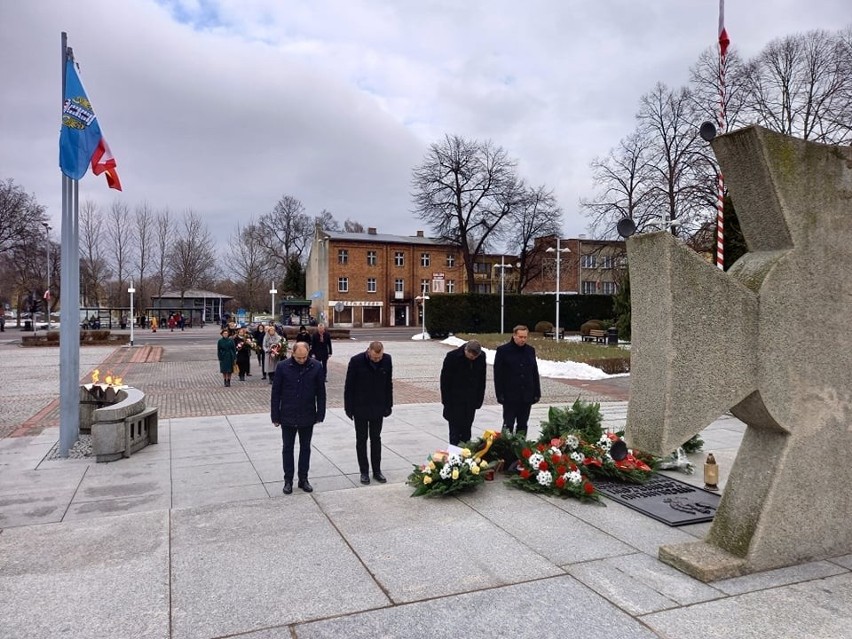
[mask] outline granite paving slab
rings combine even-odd
[[[168,510],[171,505],[171,496],[167,491],[158,493],[151,493],[135,496],[128,496],[109,499],[104,499],[81,501],[75,498],[68,507],[62,521],[70,521],[95,518],[126,513],[143,512],[157,510]]]
[[[246,501],[267,498],[268,494],[263,484],[257,483],[249,485],[233,486],[218,486],[213,488],[197,487],[189,489],[173,485],[171,503],[172,508],[185,508],[232,502]]]
[[[830,560],[831,562],[844,567],[852,571],[852,554],[842,556],[833,558]]]
[[[638,553],[619,557],[593,561],[568,567],[568,573],[633,616],[720,598],[724,596],[720,591],[686,575],[648,555]]]
[[[461,502],[452,498],[435,500],[410,498],[410,487],[400,484],[388,484],[383,486],[371,486],[371,490],[340,491],[318,494],[315,499],[395,604],[564,574],[562,570]],[[441,579],[441,569],[458,565]]]
[[[37,524],[45,524],[58,522],[62,520],[74,495],[76,488],[58,489],[22,490],[15,493],[5,493],[0,496],[0,529]]]
[[[798,565],[766,571],[729,579],[719,580],[710,584],[715,588],[729,595],[733,595],[823,578],[848,572],[849,569],[828,561],[816,561]]]
[[[748,593],[683,608],[648,614],[640,619],[666,639],[717,639],[723,635],[726,639],[752,639],[756,637],[806,637],[810,639],[836,639],[849,637],[852,624],[852,572],[824,579]]]
[[[0,539],[0,636],[5,639],[73,637],[77,639],[101,639],[105,637],[120,637],[130,639],[164,639],[169,637],[168,511],[113,516],[92,521],[53,524],[4,530]]]
[[[243,639],[285,639],[294,636],[300,639],[371,639],[382,638],[429,639],[459,637],[474,639],[509,637],[513,639],[545,639],[551,637],[576,637],[584,639],[649,639],[657,637],[642,624],[569,577],[563,576],[449,597],[445,597],[332,619],[296,625],[294,635],[285,634],[285,629],[276,629],[247,635]]]
[[[561,567],[575,563],[633,553],[634,549],[562,510],[545,500],[506,485],[498,474],[498,479],[483,486],[477,491],[461,495],[459,499],[523,543]]]
[[[385,606],[390,603],[363,565],[344,542],[310,495],[295,494],[286,498],[224,504],[172,511],[172,626],[174,639],[215,637]]]

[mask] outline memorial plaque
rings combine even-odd
[[[613,481],[596,480],[594,484],[600,493],[610,499],[673,527],[712,521],[714,517],[721,498],[719,494],[705,490],[663,475],[653,473],[650,479],[644,484],[636,484]]]

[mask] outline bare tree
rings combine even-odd
[[[235,298],[240,302],[239,306],[247,308],[252,312],[265,308],[264,304],[269,299],[267,292],[273,276],[271,263],[268,259],[266,251],[258,240],[259,227],[251,221],[248,226],[242,227],[238,223],[237,228],[229,243],[229,249],[225,257],[225,263],[235,280],[236,288],[240,293]]]
[[[170,284],[179,292],[182,300],[187,290],[208,285],[215,275],[216,261],[215,243],[209,231],[198,215],[191,210],[186,210],[177,228],[167,259]]]
[[[103,239],[103,218],[98,207],[93,201],[87,200],[82,205],[79,215],[79,223],[81,296],[86,306],[100,306],[104,299],[105,287],[112,273],[104,254]]]
[[[136,258],[135,266],[137,275],[136,286],[138,293],[138,299],[142,308],[147,301],[148,283],[145,276],[151,266],[152,259],[155,248],[155,220],[153,212],[146,201],[136,207],[134,213],[136,248],[135,254]]]
[[[319,215],[315,216],[312,231],[313,233],[313,228],[318,227],[325,231],[332,231],[336,232],[341,230],[341,227],[339,223],[334,217],[332,213],[326,209],[323,209]]]
[[[120,200],[114,200],[110,208],[109,218],[105,227],[105,241],[112,258],[112,263],[117,281],[114,286],[111,297],[111,305],[115,307],[122,306],[127,295],[125,283],[126,279],[129,274],[132,261],[134,230],[130,217],[129,206]]]
[[[269,266],[274,270],[275,279],[282,279],[291,256],[302,259],[306,246],[310,243],[313,226],[310,218],[305,212],[303,204],[295,197],[284,195],[276,204],[271,212],[260,217],[257,226],[255,239],[266,253]]]
[[[344,222],[343,227],[344,231],[350,233],[365,233],[365,227],[360,222],[347,218]]]
[[[720,61],[717,49],[713,46],[702,51],[697,62],[690,68],[690,85],[691,109],[695,116],[696,126],[704,121],[718,122],[720,107]],[[745,126],[746,106],[748,96],[746,66],[735,49],[728,49],[725,62],[725,108],[726,130],[730,131]]]
[[[561,220],[562,212],[552,191],[543,185],[533,189],[523,188],[523,196],[518,205],[513,208],[508,217],[512,231],[512,243],[509,249],[513,254],[517,253],[519,257],[517,284],[517,292],[521,293],[528,282],[540,276],[542,260],[536,254],[535,239],[543,236],[558,235],[561,231]]]
[[[852,95],[852,61],[847,34],[843,32],[835,34],[819,30],[773,40],[747,68],[748,105],[752,121],[779,132],[817,142],[839,144],[852,141],[852,107],[849,100]]]
[[[495,147],[490,141],[482,142],[447,135],[441,143],[433,143],[423,163],[414,169],[412,177],[414,212],[429,225],[434,235],[449,244],[458,248],[463,257],[469,291],[474,289],[474,256],[482,253],[490,240],[498,236],[502,222],[517,202],[516,196],[520,191],[515,173],[516,164],[501,147]]]
[[[173,224],[169,209],[164,209],[156,215],[154,235],[155,237],[155,248],[156,252],[154,261],[156,269],[155,276],[155,282],[157,297],[162,297],[167,279],[169,256],[173,241]]]
[[[615,237],[615,226],[621,218],[631,218],[639,230],[643,230],[648,224],[653,211],[648,204],[652,194],[652,177],[647,158],[649,154],[649,140],[638,131],[634,131],[604,158],[597,158],[590,164],[593,171],[593,180],[598,190],[592,198],[581,200],[581,206],[591,220],[590,229],[599,238]]]
[[[40,227],[41,223],[47,220],[44,208],[36,202],[35,196],[25,193],[22,187],[14,184],[14,180],[10,179],[0,180],[0,253],[23,245],[26,238],[31,231]]]

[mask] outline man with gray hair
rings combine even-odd
[[[443,416],[449,423],[449,443],[456,446],[471,439],[471,431],[475,413],[483,404],[486,381],[486,357],[482,354],[480,342],[472,340],[449,352],[445,357],[440,378],[441,399],[443,406]]]

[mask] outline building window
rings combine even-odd
[[[490,284],[484,283],[479,283],[475,285],[475,293],[482,294],[491,294],[491,288]]]
[[[367,264],[370,266],[377,266],[377,254],[375,250],[371,250],[367,252]]]
[[[429,292],[430,283],[428,279],[421,279],[420,284],[420,290],[421,294],[428,294]]]
[[[348,293],[349,289],[348,277],[338,277],[338,292],[343,293]]]
[[[604,281],[602,284],[602,293],[605,295],[615,295],[618,290],[618,286],[616,282]]]
[[[367,293],[377,293],[377,281],[375,277],[367,278]]]
[[[474,266],[474,273],[489,273],[489,264],[482,262],[475,262],[473,266]]]
[[[394,254],[394,260],[395,266],[399,267],[404,266],[404,253],[401,251],[396,251]]]
[[[455,287],[455,281],[453,280],[447,280],[446,283],[446,292],[450,294],[456,292],[454,291]]]
[[[344,249],[340,249],[338,252],[338,263],[344,265],[348,264],[348,250]]]
[[[611,269],[615,267],[615,256],[601,256],[601,268],[606,269]]]
[[[454,267],[455,265],[456,258],[455,254],[449,253],[446,256],[446,266],[449,267]]]
[[[403,293],[404,291],[404,280],[402,279],[395,279],[394,286],[394,288],[395,292],[399,293]]]
[[[581,255],[581,268],[597,268],[597,260],[596,255]]]
[[[582,281],[582,293],[587,295],[592,294],[596,294],[597,290],[596,281]]]
[[[421,266],[424,267],[429,267],[431,262],[429,253],[421,253]]]

